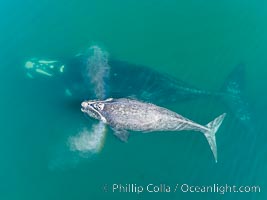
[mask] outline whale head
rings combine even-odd
[[[91,117],[102,121],[105,123],[107,122],[106,118],[103,115],[104,108],[105,106],[105,102],[110,101],[113,99],[108,99],[104,101],[95,100],[83,101],[81,104],[81,110],[82,112],[87,114]]]
[[[48,60],[33,58],[27,61],[26,61],[24,66],[27,72],[28,73],[26,73],[29,78],[42,77],[52,77],[59,74],[63,74],[65,70],[65,66],[60,62],[55,60]]]

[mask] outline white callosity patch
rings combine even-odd
[[[56,75],[61,74],[64,72],[64,67],[66,67],[59,62],[60,61],[52,60],[42,60],[35,58],[29,59],[31,60],[26,61],[24,66],[27,71],[27,73],[26,73],[29,78],[33,78],[39,76],[46,76],[51,77]]]
[[[63,64],[59,69],[59,70],[62,74],[64,71],[65,66]]]
[[[34,67],[34,63],[30,61],[27,61],[25,64],[25,68],[28,69],[30,69]]]
[[[106,133],[106,127],[103,123],[99,123],[95,125],[94,125],[91,130],[89,130],[86,128],[85,128],[76,136],[74,136],[70,137],[68,142],[71,150],[74,151],[79,151],[83,153],[96,153],[100,151],[102,146],[103,145]]]

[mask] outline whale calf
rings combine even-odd
[[[206,125],[201,125],[178,114],[172,111],[154,104],[144,102],[132,99],[124,98],[116,99],[110,98],[105,100],[95,100],[83,101],[81,105],[81,111],[85,113],[91,117],[102,121],[107,124],[111,126],[114,131],[114,135],[123,141],[127,141],[129,134],[128,130],[135,131],[149,132],[158,131],[176,131],[189,130],[198,131],[202,132],[205,136],[209,144],[214,156],[216,163],[217,161],[217,154],[216,139],[215,135],[221,124],[226,114],[222,114]]]

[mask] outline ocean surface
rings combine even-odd
[[[185,1],[131,0],[125,1],[111,0],[29,1],[0,1],[0,109],[0,200],[47,200],[62,199],[66,200],[113,199],[223,199],[262,200],[267,199],[267,127],[266,123],[267,97],[267,2],[261,0],[251,1],[231,0],[219,1]],[[102,143],[97,151],[83,153],[82,149],[88,147],[88,137],[82,133],[97,126],[97,121],[85,117],[80,110],[80,101],[70,101],[68,96],[64,94],[64,83],[61,79],[46,77],[30,78],[26,75],[25,62],[32,58],[67,60],[96,43],[109,53],[110,58],[144,66],[175,78],[207,91],[218,92],[231,71],[241,62],[245,67],[245,76],[239,78],[245,81],[241,93],[251,117],[250,123],[240,123],[231,107],[212,97],[200,98],[168,104],[168,95],[160,97],[167,100],[166,107],[201,124],[206,124],[225,111],[227,115],[217,134],[218,163],[215,162],[206,139],[201,133],[190,131],[175,132],[131,133],[128,143],[121,142],[113,136],[111,128],[106,128]],[[216,192],[193,192],[180,190],[183,184],[190,186],[227,186],[260,186],[260,192],[223,192],[223,188]],[[148,184],[170,186],[172,192],[150,192],[145,190]],[[113,190],[114,185],[143,187],[145,192],[139,193],[132,190]],[[138,80],[138,74],[132,74],[133,81]],[[76,146],[72,144],[74,138],[79,139]],[[178,190],[173,192],[178,183]],[[120,93],[123,98],[124,91]]]

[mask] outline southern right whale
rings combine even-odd
[[[217,152],[216,139],[215,135],[221,124],[225,116],[225,113],[219,116],[204,126],[190,120],[174,112],[162,107],[153,104],[131,99],[124,98],[116,99],[109,98],[105,100],[90,100],[82,102],[81,107],[82,105],[81,111],[86,114],[93,118],[97,119],[105,123],[110,125],[114,131],[114,135],[123,141],[127,141],[129,135],[128,130],[137,131],[147,132],[160,131],[172,131],[191,130],[198,131],[202,132],[205,136],[209,144],[214,156],[216,163],[217,161]]]
[[[195,87],[168,74],[161,73],[149,67],[130,63],[128,62],[109,58],[108,63],[110,66],[109,79],[104,81],[108,86],[106,89],[110,97],[118,98],[122,96],[129,97],[151,102],[160,105],[166,105],[183,101],[193,100],[204,97],[216,97],[229,107],[234,117],[243,123],[250,123],[250,115],[247,102],[242,99],[242,91],[244,88],[244,76],[245,67],[243,63],[236,66],[226,79],[219,91],[215,92],[205,90]],[[26,62],[25,67],[28,73],[30,73],[31,77],[42,77],[51,80],[53,79],[60,80],[64,85],[62,89],[69,97],[69,99],[75,106],[85,99],[97,98],[94,92],[94,88],[91,83],[89,74],[87,73],[89,65],[88,67],[86,60],[89,56],[86,54],[81,54],[70,59],[61,60],[56,62],[53,59],[53,66],[48,59],[46,63],[42,60],[41,64],[37,58],[31,59]],[[39,73],[40,70],[49,73],[51,76],[45,76],[44,73]],[[29,62],[31,63],[30,68],[28,66]],[[161,98],[166,96],[169,98]],[[64,71],[62,70],[64,66]]]

